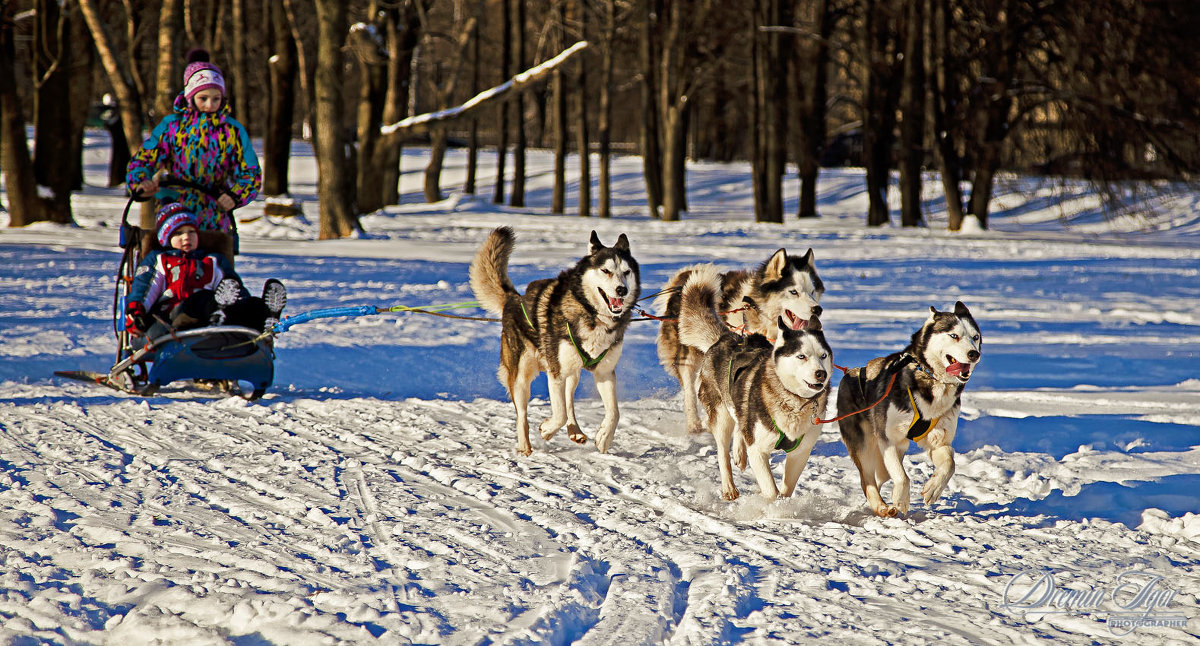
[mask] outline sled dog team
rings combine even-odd
[[[961,394],[981,356],[982,336],[967,306],[958,301],[951,312],[933,308],[906,348],[848,370],[839,383],[835,419],[824,420],[834,366],[833,352],[822,331],[820,299],[824,291],[811,248],[800,258],[780,248],[758,268],[722,272],[710,264],[693,265],[677,271],[654,302],[662,320],[656,344],[662,365],[681,384],[687,428],[691,433],[711,432],[716,444],[723,499],[739,497],[731,466],[750,467],[764,498],[791,495],[825,424],[836,420],[870,508],[876,515],[889,517],[908,513],[911,486],[902,461],[911,440],[928,453],[936,470],[921,491],[926,505],[939,499],[955,469],[952,444],[958,422]],[[615,370],[622,351],[623,338],[641,293],[639,268],[624,234],[609,248],[592,231],[587,254],[556,277],[532,281],[522,293],[512,284],[507,269],[516,238],[510,227],[493,230],[470,263],[470,284],[482,307],[502,318],[499,378],[515,404],[518,453],[530,455],[528,406],[531,384],[540,372],[546,372],[552,413],[537,430],[548,441],[565,425],[569,439],[582,444],[588,440],[575,417],[574,395],[582,369],[591,370],[606,412],[594,439],[599,452],[608,451],[619,419]],[[783,484],[777,487],[769,459],[773,451],[785,451]],[[891,504],[883,500],[879,487],[893,480]]]

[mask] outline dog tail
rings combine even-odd
[[[511,227],[501,226],[492,231],[471,262],[469,269],[470,284],[476,297],[486,311],[496,314],[502,314],[506,300],[511,296],[520,296],[506,272],[515,240],[515,235]]]
[[[731,333],[726,327],[717,310],[720,302],[720,274],[715,267],[697,266],[683,288],[679,316],[679,326],[680,342],[705,352],[725,335]]]

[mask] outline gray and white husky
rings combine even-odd
[[[719,296],[718,310],[727,325],[744,333],[773,336],[777,321],[783,317],[788,329],[801,330],[813,316],[820,314],[819,300],[824,292],[824,286],[817,273],[812,248],[802,257],[788,255],[785,249],[779,249],[757,269],[719,273],[711,263],[685,267],[675,274],[655,302],[655,308],[665,320],[660,327],[657,339],[658,356],[665,369],[680,382],[688,432],[702,433],[706,430],[699,417],[696,396],[696,376],[703,350],[680,340],[677,319],[680,311],[681,289],[695,276],[700,276]]]
[[[799,329],[781,315],[769,336],[755,334],[744,337],[730,330],[718,314],[720,296],[714,287],[716,269],[697,267],[683,287],[678,334],[683,344],[704,352],[699,363],[699,401],[707,413],[708,422],[716,444],[721,477],[722,498],[733,501],[740,495],[733,479],[730,455],[741,470],[749,462],[763,496],[767,499],[791,495],[821,432],[815,419],[824,413],[828,398],[833,354],[823,335],[818,317],[813,316]],[[778,489],[771,471],[770,456],[774,450],[786,451],[783,486]]]
[[[922,499],[929,505],[940,497],[955,469],[953,443],[958,422],[961,394],[981,358],[982,336],[975,319],[963,302],[956,302],[953,312],[941,312],[930,306],[930,315],[903,351],[871,360],[865,367],[850,369],[839,384],[837,401],[838,417],[870,408],[841,420],[840,429],[849,454],[859,471],[861,486],[875,515],[889,517],[908,513],[911,483],[902,464],[910,439],[928,453],[935,468],[934,474],[922,490]],[[890,479],[894,482],[891,506],[883,501],[879,488]]]
[[[508,226],[493,230],[473,259],[469,271],[471,288],[485,309],[502,317],[501,355],[498,376],[516,406],[517,451],[528,456],[531,452],[527,411],[532,382],[541,371],[547,372],[552,414],[540,427],[541,436],[548,441],[565,423],[571,440],[581,444],[589,440],[577,423],[574,408],[574,394],[583,368],[592,372],[606,412],[594,442],[601,453],[609,449],[619,417],[615,368],[622,352],[623,337],[640,294],[640,273],[624,233],[613,247],[604,247],[594,230],[591,234],[589,251],[577,263],[554,278],[531,281],[523,294],[518,293],[506,272],[516,236]]]

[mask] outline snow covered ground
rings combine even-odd
[[[54,370],[109,368],[114,348],[109,317],[121,192],[93,186],[74,199],[79,227],[40,225],[0,234],[0,637],[13,644],[620,643],[800,643],[824,637],[838,643],[1196,643],[1200,628],[1200,193],[1131,194],[1136,214],[1107,219],[1086,186],[1009,178],[1000,184],[991,231],[975,235],[947,235],[937,182],[929,179],[930,229],[863,229],[866,198],[861,170],[828,170],[821,176],[819,221],[754,224],[747,168],[698,163],[690,168],[690,212],[680,224],[646,218],[637,159],[619,158],[614,169],[617,217],[607,221],[548,215],[551,159],[532,153],[527,209],[491,205],[491,156],[481,160],[480,199],[456,193],[465,163],[460,151],[450,152],[441,204],[417,203],[423,150],[406,151],[406,203],[362,219],[368,234],[355,240],[316,241],[315,169],[308,148],[298,143],[292,178],[306,216],[244,223],[240,269],[252,289],[273,275],[287,282],[291,314],[340,305],[428,305],[472,300],[465,271],[471,255],[492,227],[508,223],[519,233],[511,271],[517,285],[555,273],[583,253],[592,227],[607,243],[628,232],[649,294],[682,265],[709,260],[731,268],[759,263],[778,247],[815,250],[826,291],[824,321],[838,364],[853,366],[903,347],[930,307],[967,302],[984,330],[984,359],[964,396],[956,472],[943,499],[900,520],[871,517],[835,425],[827,426],[794,497],[766,504],[747,473],[739,474],[740,501],[722,502],[711,438],[685,434],[677,389],[654,358],[655,322],[634,323],[618,370],[623,415],[609,455],[570,443],[562,432],[527,458],[516,455],[512,408],[495,378],[498,325],[405,314],[322,320],[295,327],[277,339],[276,385],[257,403],[173,388],[142,399],[51,376]],[[587,377],[578,409],[587,431],[603,416]],[[89,146],[89,179],[101,182],[108,149],[102,136]],[[916,492],[932,471],[923,455],[909,455]],[[543,377],[535,384],[534,421],[549,414]],[[262,213],[258,202],[239,213],[243,219]]]

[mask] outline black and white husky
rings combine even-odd
[[[623,337],[640,293],[639,267],[630,252],[629,241],[623,233],[613,247],[605,247],[593,230],[587,255],[557,277],[532,281],[521,296],[506,273],[514,242],[514,233],[508,226],[493,230],[473,259],[469,272],[472,289],[485,310],[502,316],[501,354],[498,375],[516,406],[517,451],[528,456],[531,452],[527,411],[532,382],[541,371],[547,372],[552,414],[540,427],[541,436],[548,441],[565,423],[571,440],[581,444],[588,440],[577,423],[574,408],[574,394],[583,368],[592,372],[606,412],[594,442],[600,451],[608,451],[619,417],[615,368],[622,352]]]
[[[941,312],[930,306],[930,315],[903,351],[871,360],[866,366],[848,371],[839,385],[837,403],[838,417],[869,408],[839,421],[842,438],[859,473],[861,486],[875,515],[889,517],[908,513],[911,483],[902,464],[910,439],[928,453],[935,468],[933,476],[922,490],[923,501],[929,505],[940,497],[955,469],[953,445],[960,409],[960,396],[981,356],[982,339],[979,327],[967,307],[961,302],[956,302],[953,312]],[[890,479],[894,484],[891,506],[883,501],[879,488]]]
[[[680,382],[688,432],[701,433],[706,430],[699,417],[696,396],[696,376],[704,350],[681,341],[678,326],[682,287],[696,276],[701,276],[719,296],[718,309],[727,325],[744,333],[773,336],[777,321],[783,317],[788,329],[801,330],[812,316],[820,314],[819,300],[824,292],[824,286],[816,271],[812,248],[803,257],[789,256],[785,249],[779,249],[757,269],[719,273],[712,264],[701,264],[683,268],[673,276],[655,303],[656,309],[665,320],[660,327],[657,339],[658,356],[665,369]]]
[[[814,315],[801,327],[780,316],[769,337],[755,334],[744,337],[730,330],[718,314],[720,295],[713,286],[718,273],[713,268],[696,268],[682,290],[679,327],[681,343],[704,352],[699,363],[699,401],[705,410],[717,448],[723,499],[733,500],[740,496],[732,475],[730,455],[741,470],[749,463],[765,499],[791,495],[821,432],[815,419],[824,413],[829,394],[832,352]],[[786,451],[783,486],[778,489],[771,471],[770,456],[774,450]]]

